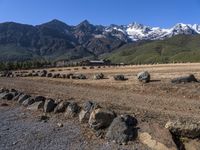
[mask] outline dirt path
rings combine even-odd
[[[194,98],[190,98],[179,96],[174,96],[174,93],[169,94],[167,93],[163,94],[163,90],[156,87],[161,83],[151,83],[149,86],[141,88],[139,92],[136,92],[135,90],[124,88],[117,88],[97,86],[95,87],[91,85],[85,84],[75,84],[68,82],[49,80],[45,78],[37,78],[33,79],[29,78],[0,78],[0,83],[1,87],[14,88],[18,89],[25,92],[36,95],[41,95],[58,99],[67,99],[73,97],[76,101],[81,102],[88,100],[93,100],[100,103],[104,106],[109,107],[113,109],[119,113],[125,113],[134,114],[142,120],[149,121],[156,121],[164,125],[167,120],[176,118],[177,119],[183,118],[184,119],[200,119],[200,101]],[[147,93],[144,92],[146,88]],[[192,85],[186,85],[189,86],[194,86]]]

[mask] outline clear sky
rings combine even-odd
[[[136,22],[151,26],[170,27],[177,23],[189,23],[193,24],[195,23],[200,24],[200,0],[0,0],[0,22],[11,21],[28,24],[32,24],[34,25],[43,23],[49,21],[53,19],[58,19],[66,23],[71,25],[75,25],[86,19],[90,22],[94,24],[100,24],[104,25],[115,24],[128,24],[134,22]]]

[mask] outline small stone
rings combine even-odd
[[[114,78],[114,80],[116,80],[119,81],[117,80],[122,81],[127,80],[124,75],[115,75]]]
[[[58,128],[59,127],[63,127],[63,124],[61,123],[57,123]]]

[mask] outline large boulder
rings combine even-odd
[[[61,103],[60,101],[56,107],[55,106],[54,113],[60,113],[65,112],[65,111],[67,107],[70,103],[66,101],[61,101]]]
[[[35,102],[27,107],[28,110],[32,110],[35,111],[41,109],[45,108],[44,107],[44,101],[38,101],[40,102]]]
[[[94,77],[95,81],[96,80],[104,79],[104,74],[102,73],[98,73],[100,74],[95,74]]]
[[[142,72],[141,72],[137,74],[137,77],[140,82],[144,82],[145,83],[150,82],[150,74],[146,71]]]
[[[89,101],[88,101],[84,103],[83,106],[83,107],[79,114],[79,121],[82,122],[88,122],[90,115],[93,109],[99,107],[96,103]]]
[[[166,128],[170,130],[171,133],[177,136],[192,138],[196,138],[200,137],[200,123],[198,122],[199,123],[182,121],[176,120],[178,121],[168,121],[165,126]]]
[[[188,75],[190,76],[179,77],[171,80],[172,83],[177,83],[175,84],[181,83],[185,83],[194,82],[198,82],[198,81],[193,74]]]
[[[66,117],[69,118],[75,117],[79,112],[80,110],[80,108],[76,102],[71,102],[67,107],[65,114]]]
[[[119,81],[117,80],[121,81],[119,80],[123,81],[128,79],[127,78],[126,79],[124,75],[115,75],[114,77],[114,81],[115,80]]]
[[[52,99],[46,99],[44,105],[44,112],[52,112],[54,109],[56,105],[54,100]]]
[[[177,150],[176,145],[171,134],[169,130],[157,123],[150,122],[150,123],[145,122],[141,122],[139,127],[140,127],[138,134],[138,138],[140,142],[149,147],[149,149],[162,150]]]
[[[90,115],[89,122],[90,127],[95,130],[104,129],[102,128],[107,128],[111,123],[116,116],[116,114],[114,112],[107,109],[101,108],[96,108],[98,109],[94,109]]]
[[[32,96],[25,94],[21,94],[23,95],[19,96],[18,101],[19,104],[21,104],[27,99],[31,97]]]
[[[109,127],[107,132],[105,136],[105,138],[109,140],[109,141],[113,141],[119,144],[125,144],[132,139],[137,137],[137,129],[134,127],[137,125],[137,121],[134,117],[127,115],[123,116],[119,116],[114,119]]]
[[[22,102],[22,105],[26,107],[34,103],[35,101],[33,97],[29,97],[29,98]]]

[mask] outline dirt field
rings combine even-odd
[[[66,79],[58,79],[43,77],[30,77],[8,78],[0,78],[0,87],[13,88],[34,95],[41,95],[57,99],[64,99],[74,98],[74,100],[80,104],[87,100],[92,100],[97,102],[101,105],[109,108],[115,111],[119,114],[134,114],[139,121],[140,122],[156,122],[163,126],[164,126],[167,121],[171,119],[200,120],[200,83],[173,84],[169,81],[176,77],[194,74],[197,79],[200,79],[200,64],[197,63],[193,64],[178,64],[156,65],[127,66],[125,67],[110,67],[90,69],[83,69],[79,66],[78,70],[73,68],[52,68],[47,70],[53,73],[59,72],[60,73],[81,73],[87,76],[88,79],[84,80]],[[139,83],[136,77],[137,73],[146,70],[151,74],[151,82],[146,84]],[[123,74],[129,79],[125,81],[115,81],[112,77],[116,74]],[[96,73],[103,73],[106,77],[106,79],[100,80],[94,80],[92,76]]]
[[[88,79],[84,80],[62,79],[45,78],[37,77],[15,78],[0,78],[0,84],[2,87],[15,88],[32,94],[48,96],[57,99],[63,99],[74,98],[78,102],[83,102],[87,100],[93,100],[98,102],[107,107],[110,107],[119,113],[127,113],[134,114],[142,119],[157,121],[164,124],[167,120],[176,118],[195,119],[200,119],[200,83],[173,84],[169,81],[173,78],[190,74],[191,73],[200,80],[200,64],[197,63],[193,64],[178,64],[156,65],[127,66],[125,67],[112,67],[89,69],[82,69],[80,66],[77,71],[73,68],[52,68],[47,70],[62,73],[81,73],[86,75]],[[145,84],[139,83],[136,77],[137,73],[146,70],[150,72],[152,82]],[[115,81],[112,76],[116,74],[123,74],[129,79],[125,81]],[[107,79],[99,80],[93,80],[93,75],[100,72],[104,73]]]

